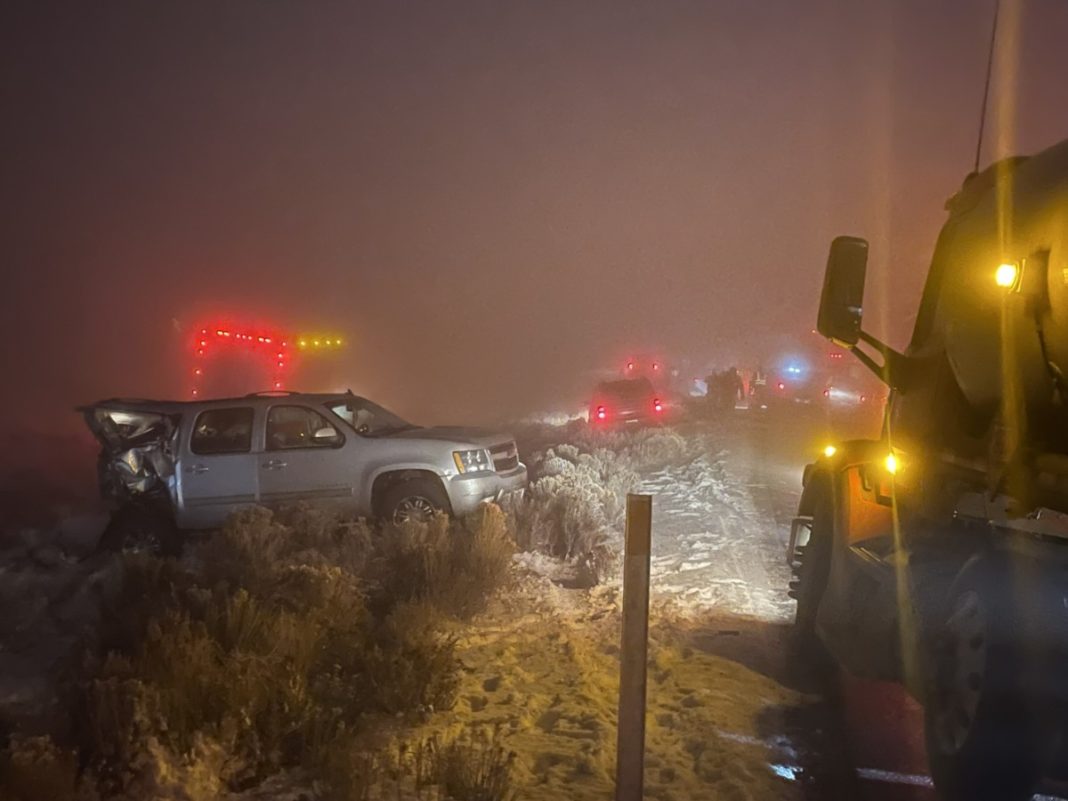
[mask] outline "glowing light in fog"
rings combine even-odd
[[[996,284],[1000,287],[1007,288],[1012,288],[1017,282],[1019,273],[1019,269],[1017,265],[1013,263],[1004,263],[998,266],[995,275]]]
[[[828,444],[830,445],[825,446],[823,450],[823,454],[826,458],[830,458],[834,456],[837,452],[836,446]]]
[[[884,464],[887,472],[895,476],[900,467],[899,462],[895,454],[891,453],[886,456]]]

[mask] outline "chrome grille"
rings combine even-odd
[[[514,442],[507,442],[493,446],[490,450],[496,472],[506,472],[515,469],[519,464],[517,448]]]

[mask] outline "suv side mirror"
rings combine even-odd
[[[817,323],[818,332],[838,344],[851,347],[858,343],[861,331],[863,298],[868,250],[868,242],[860,237],[840,236],[832,241],[823,284]]]

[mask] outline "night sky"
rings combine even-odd
[[[972,166],[992,6],[985,0],[904,1],[710,0],[703,2],[232,2],[6,3],[0,13],[3,164],[3,313],[0,321],[1,429],[78,427],[72,406],[105,396],[181,396],[189,385],[178,353],[182,327],[220,312],[302,328],[326,326],[349,336],[343,383],[423,422],[496,420],[582,396],[592,370],[638,350],[723,362],[762,358],[773,342],[811,329],[829,238],[842,232],[872,239],[867,325],[903,347],[945,202]],[[983,158],[1041,149],[1068,135],[1068,1],[1005,1],[989,139]]]

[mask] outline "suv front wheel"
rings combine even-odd
[[[441,487],[426,479],[414,479],[401,482],[390,488],[383,494],[380,515],[383,520],[399,525],[409,522],[426,522],[436,513],[448,511],[449,505],[447,497]]]

